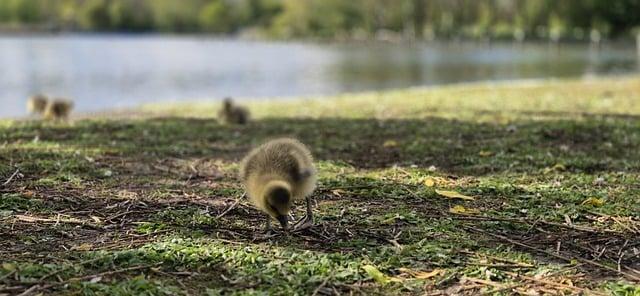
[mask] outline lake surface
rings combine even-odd
[[[5,36],[0,38],[0,117],[17,117],[26,115],[25,102],[29,95],[41,92],[57,96],[72,98],[80,111],[102,111],[113,108],[128,107],[151,102],[199,100],[206,99],[217,100],[224,96],[262,98],[289,96],[305,96],[477,81],[604,75],[640,72],[640,61],[634,45],[604,45],[598,50],[587,45],[509,44],[476,45],[467,43],[395,44],[362,43],[344,44],[293,43],[231,40],[192,36],[143,35],[72,35],[53,36]]]

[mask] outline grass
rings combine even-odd
[[[62,124],[25,121],[0,121],[0,185],[0,226],[0,294],[39,293],[66,295],[238,295],[425,294],[463,294],[564,293],[640,295],[640,99],[640,77],[618,77],[587,80],[465,85],[347,95],[334,97],[247,103],[256,119],[247,126],[224,126],[215,121],[217,104],[209,103],[145,106],[134,116],[115,114]],[[295,234],[263,235],[263,217],[244,200],[220,218],[243,192],[236,176],[237,163],[251,147],[276,136],[296,136],[312,148],[319,170],[319,188],[314,195],[316,227]],[[444,197],[440,190],[454,191],[473,198],[469,200]],[[295,212],[299,218],[305,210],[300,205]]]

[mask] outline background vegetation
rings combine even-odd
[[[380,38],[479,38],[575,40],[624,37],[636,32],[640,22],[640,0],[563,0],[401,0],[395,1],[377,0],[183,0],[4,0],[0,2],[0,24],[6,30],[55,30],[88,31],[145,32],[179,32],[238,33],[247,31],[278,38],[318,37],[323,38],[353,38],[357,39]]]

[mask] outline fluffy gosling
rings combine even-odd
[[[48,102],[48,98],[45,95],[41,94],[36,94],[36,95],[29,97],[27,101],[27,111],[33,115],[38,114],[43,114],[46,108]]]
[[[62,99],[56,99],[48,102],[45,108],[44,114],[44,118],[48,120],[57,120],[55,121],[63,120],[67,120],[73,108],[73,102],[68,100]]]
[[[246,124],[249,120],[250,113],[245,107],[234,105],[234,104],[231,98],[225,98],[223,102],[223,107],[218,113],[218,118],[223,122],[229,124]]]
[[[284,230],[288,229],[288,219],[291,207],[295,200],[306,198],[306,216],[295,225],[295,230],[311,227],[313,223],[313,216],[310,196],[316,185],[316,172],[311,154],[307,147],[296,139],[282,138],[270,141],[253,150],[242,160],[240,170],[240,177],[251,202],[260,210],[268,215],[266,223],[266,230],[271,231],[271,219],[278,221]]]

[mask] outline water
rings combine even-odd
[[[501,44],[485,45],[459,44],[379,44],[365,43],[343,44],[289,43],[213,39],[193,36],[131,35],[64,35],[60,36],[0,36],[0,117],[17,117],[26,115],[25,104],[27,96],[39,92],[72,98],[80,111],[100,111],[152,102],[211,99],[218,99],[224,96],[261,98],[288,96],[304,96],[475,81],[533,78],[574,77],[640,72],[640,61],[633,45],[623,46],[604,45],[599,51],[586,45]]]

